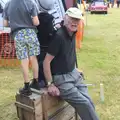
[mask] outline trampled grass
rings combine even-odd
[[[87,14],[87,25],[85,26],[84,39],[82,44],[82,48],[78,51],[78,58],[79,68],[84,72],[85,78],[85,82],[94,84],[96,86],[90,86],[89,89],[90,94],[96,106],[96,110],[100,118],[100,120],[120,120],[120,96],[119,98],[120,90],[120,58],[120,41],[119,43],[120,37],[120,9],[114,8],[113,9],[109,9],[109,11],[108,15],[97,14],[93,15]],[[19,120],[17,119],[16,110],[14,105],[15,99],[15,95],[19,87],[21,87],[23,83],[21,71],[18,69],[8,69],[0,68],[0,120]],[[103,102],[100,101],[100,83],[103,83],[104,85],[105,101]]]

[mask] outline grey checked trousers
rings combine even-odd
[[[88,90],[86,85],[83,83],[83,79],[79,72],[75,69],[73,71],[67,74],[59,75],[55,75],[53,76],[54,84],[59,88],[60,92],[60,94],[61,98],[68,102],[69,104],[75,108],[78,113],[78,114],[82,120],[99,120],[95,111],[95,108],[93,103],[91,99],[88,94]]]

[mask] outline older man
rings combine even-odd
[[[75,49],[75,33],[77,30],[77,28],[81,18],[82,18],[82,14],[80,10],[76,8],[69,8],[66,12],[64,19],[64,22],[63,22],[61,27],[57,32],[52,42],[49,47],[45,58],[43,63],[44,73],[46,80],[48,84],[48,90],[51,95],[55,96],[59,96],[59,95],[66,101],[75,108],[82,120],[98,120],[98,118],[95,112],[95,109],[92,101],[88,94],[87,90],[87,86],[83,83],[83,79],[79,72],[75,67],[76,58]]]

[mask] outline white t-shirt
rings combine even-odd
[[[48,10],[47,12],[48,12],[54,16],[55,20],[54,21],[55,21],[55,24],[57,24],[60,23],[63,20],[63,17],[65,13],[65,10],[63,6],[62,0],[55,0],[54,4],[50,6],[53,6],[51,7],[51,10]],[[41,0],[34,0],[35,3],[36,3],[36,7],[37,7],[38,11],[47,11],[45,9],[41,8],[40,3],[41,3]],[[44,6],[45,8],[47,8],[47,6]],[[47,4],[49,4],[47,3]],[[48,9],[49,9],[49,8]]]
[[[48,11],[48,12],[54,16],[55,20],[55,24],[58,24],[62,21],[65,14],[65,10],[63,5],[62,0],[56,0],[56,1],[52,10]]]

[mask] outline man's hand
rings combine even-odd
[[[78,72],[83,73],[83,71],[77,68],[76,68]]]
[[[53,84],[52,84],[48,86],[48,93],[53,96],[60,96],[60,92],[58,88]]]
[[[8,27],[9,25],[8,20],[4,20],[3,23],[4,27]]]
[[[84,76],[83,71],[78,69],[79,68],[76,68],[77,70],[83,78],[85,80]]]

